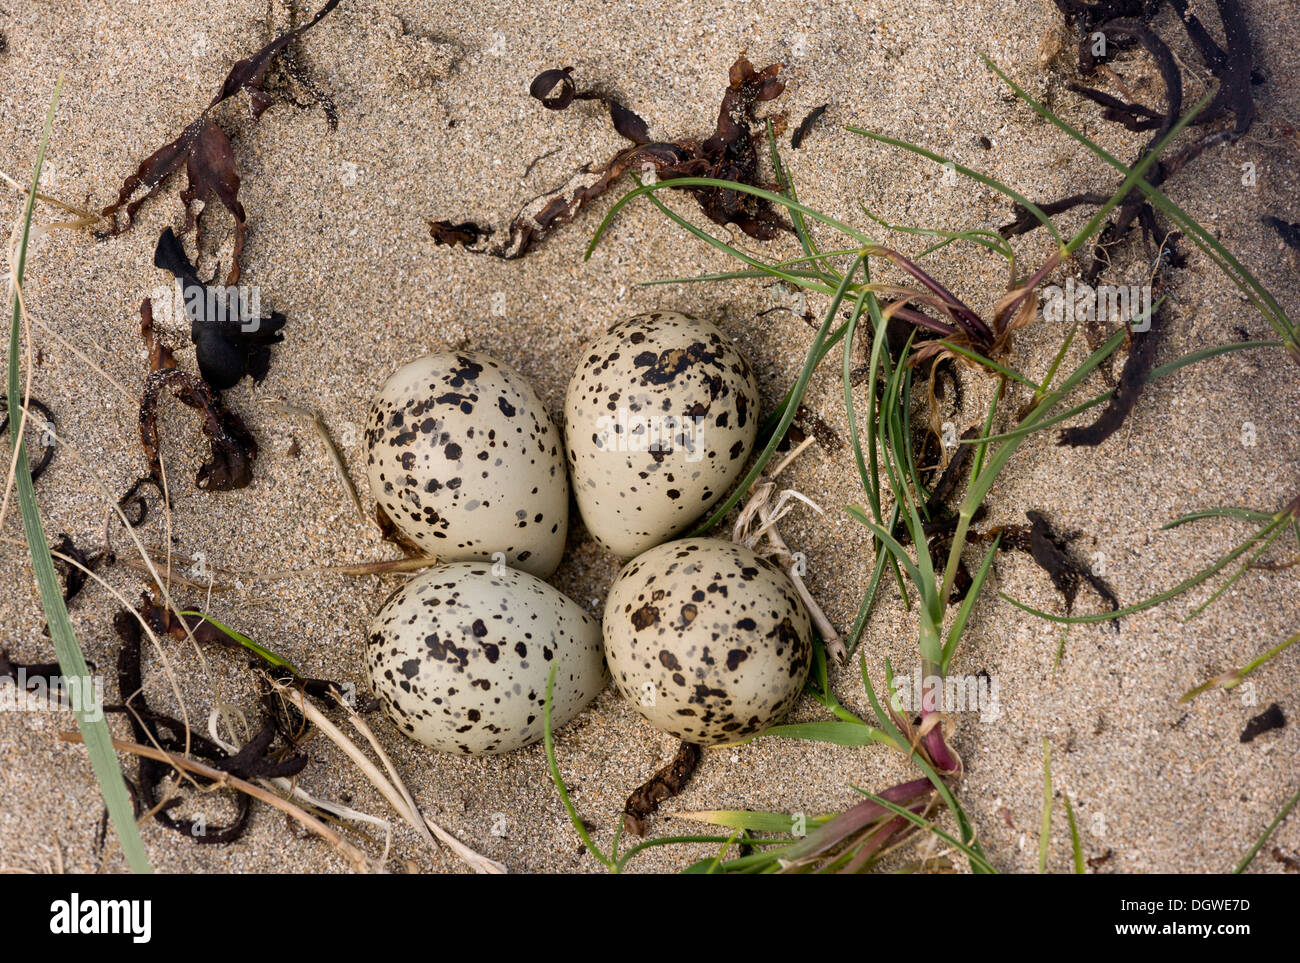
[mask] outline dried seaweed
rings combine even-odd
[[[287,320],[279,311],[264,317],[251,316],[233,288],[205,285],[199,278],[183,247],[171,228],[167,226],[161,234],[155,251],[154,265],[172,274],[180,286],[182,300],[191,325],[191,339],[196,347],[196,358],[202,377],[212,388],[221,391],[231,388],[246,375],[258,384],[267,376],[270,360],[270,346],[284,341],[281,329]]]
[[[126,518],[127,524],[134,528],[143,524],[148,514],[148,504],[140,490],[146,486],[152,486],[162,497],[163,491],[160,481],[150,476],[146,476],[136,480],[128,490],[118,501],[118,507]]]
[[[277,730],[268,723],[233,756],[202,734],[187,730],[183,723],[150,707],[143,692],[141,628],[135,614],[122,609],[114,618],[114,627],[122,643],[118,656],[118,681],[122,705],[105,707],[105,711],[125,712],[137,742],[156,746],[165,751],[203,759],[218,769],[243,779],[295,776],[307,765],[308,756],[288,750],[271,751]],[[202,844],[225,844],[239,839],[246,830],[252,801],[241,792],[232,795],[237,812],[230,824],[212,826],[172,814],[183,800],[178,796],[160,802],[159,787],[172,769],[166,762],[139,756],[136,781],[129,783],[138,814],[152,812],[155,820],[168,829],[185,835]],[[156,631],[164,631],[171,614],[145,596],[140,613]],[[200,777],[194,777],[201,787],[209,784]]]
[[[1067,614],[1071,613],[1081,584],[1086,582],[1115,612],[1121,607],[1114,591],[1105,580],[1092,572],[1091,567],[1077,560],[1069,550],[1070,543],[1079,537],[1080,533],[1075,532],[1062,535],[1055,532],[1044,514],[1033,509],[1025,513],[1031,524],[1024,541],[1004,538],[1003,547],[1026,547],[1036,564],[1047,573],[1065,602]],[[1119,631],[1119,618],[1110,622],[1115,631]]]
[[[102,564],[114,562],[114,557],[110,548],[90,553],[86,553],[79,549],[68,534],[60,533],[58,540],[51,548],[52,560],[56,570],[64,579],[63,597],[65,604],[72,601],[81,592],[87,581],[89,572],[95,572]]]
[[[286,698],[284,689],[278,683],[290,683],[305,696],[311,696],[328,705],[347,700],[351,691],[333,680],[299,676],[284,666],[264,665],[258,673],[261,706],[274,727],[289,742],[296,745],[304,739],[310,727],[309,721],[291,699]],[[358,700],[351,708],[361,716],[378,710],[379,700],[372,695]]]
[[[793,149],[798,149],[813,127],[825,113],[830,104],[823,104],[809,112],[798,125],[791,137],[790,144]]]
[[[240,417],[226,407],[220,397],[198,376],[174,368],[151,373],[146,384],[140,415],[141,440],[149,465],[150,477],[161,487],[162,471],[157,420],[159,402],[163,391],[169,388],[176,398],[202,415],[201,428],[210,446],[210,458],[199,467],[196,476],[197,488],[212,491],[228,491],[246,487],[252,481],[252,463],[258,452],[258,445]]]
[[[31,477],[34,483],[50,464],[55,453],[57,433],[57,423],[50,409],[37,398],[29,396],[27,400],[27,408],[40,414],[47,427],[40,435],[40,455],[30,466]],[[8,398],[6,394],[0,394],[0,408],[4,409],[0,417],[0,435],[9,429]]]
[[[97,236],[115,237],[129,230],[140,207],[159,192],[172,176],[184,168],[188,182],[179,197],[186,214],[182,234],[194,228],[201,241],[201,217],[194,205],[200,203],[204,212],[214,199],[229,211],[236,227],[231,266],[225,283],[233,285],[240,279],[240,260],[246,236],[247,215],[238,198],[240,183],[234,151],[227,133],[209,116],[215,107],[242,90],[248,93],[254,122],[275,101],[263,88],[270,61],[338,5],[341,0],[329,0],[309,22],[276,38],[251,56],[235,63],[210,105],[173,140],[160,147],[141,162],[134,173],[124,179],[116,201],[101,211],[101,216],[110,220],[109,227]]]
[[[1147,182],[1158,188],[1209,147],[1241,139],[1258,116],[1251,86],[1261,79],[1254,67],[1254,53],[1245,18],[1238,0],[1215,0],[1226,43],[1222,48],[1197,17],[1189,13],[1187,0],[1055,0],[1058,7],[1079,33],[1079,71],[1086,76],[1115,52],[1140,46],[1154,63],[1164,86],[1164,110],[1123,100],[1098,89],[1071,82],[1068,88],[1103,106],[1103,117],[1134,131],[1154,132],[1134,163],[1140,163],[1173,126],[1182,111],[1184,84],[1180,63],[1152,24],[1166,5],[1172,7],[1206,67],[1219,82],[1215,97],[1191,122],[1195,128],[1218,127],[1185,145],[1174,156],[1154,162],[1146,175]],[[1118,384],[1102,415],[1090,426],[1062,430],[1058,443],[1073,446],[1098,446],[1124,423],[1144,390],[1165,325],[1156,310],[1149,332],[1135,336]],[[1137,223],[1146,238],[1162,235],[1155,213],[1140,192],[1132,193],[1098,237],[1084,276],[1088,284],[1095,283],[1110,262],[1109,249],[1128,238]],[[1109,195],[1084,192],[1038,205],[1049,216],[1080,206],[1100,206]],[[999,229],[1006,238],[1033,230],[1040,224],[1023,205],[1015,205],[1015,219]],[[1180,265],[1181,256],[1167,240],[1155,260],[1155,278]],[[1107,38],[1104,56],[1094,55],[1093,39],[1098,32]]]
[[[1300,859],[1287,855],[1278,847],[1274,847],[1271,852],[1274,861],[1282,865],[1287,872],[1300,872]]]
[[[701,748],[697,745],[683,741],[672,761],[653,775],[648,781],[636,789],[627,799],[624,812],[624,827],[626,832],[643,837],[648,827],[648,818],[658,810],[659,804],[683,791],[701,759]]]
[[[162,471],[157,420],[159,403],[164,390],[170,389],[175,397],[202,415],[201,428],[210,446],[210,458],[197,469],[196,484],[201,490],[226,491],[246,487],[252,480],[252,463],[258,452],[258,445],[240,417],[225,406],[219,394],[200,377],[175,367],[171,351],[156,340],[150,303],[146,298],[141,307],[141,330],[153,367],[146,381],[139,416],[141,442],[149,465],[149,478],[162,491]],[[138,480],[121,502],[125,505],[142,484]],[[138,502],[141,508],[140,520],[143,521],[143,502]]]
[[[1266,732],[1285,727],[1287,723],[1285,716],[1279,705],[1275,701],[1265,711],[1250,719],[1248,723],[1239,736],[1241,743],[1248,743]]]
[[[577,101],[595,101],[606,105],[615,131],[632,143],[595,171],[585,166],[564,184],[527,202],[511,221],[502,241],[485,243],[495,232],[472,221],[429,220],[430,234],[439,244],[459,244],[469,251],[506,259],[521,258],[560,226],[573,220],[588,204],[602,195],[631,168],[652,172],[662,181],[683,177],[710,177],[759,186],[759,132],[755,112],[758,104],[776,98],[784,88],[778,63],[758,71],[743,55],[732,66],[713,135],[704,140],[652,141],[646,121],[611,95],[596,90],[578,91],[570,67],[545,70],[533,80],[529,93],[547,109],[561,112]],[[706,216],[719,225],[733,224],[748,236],[765,241],[790,228],[769,202],[745,193],[715,188],[689,187]]]
[[[572,67],[546,70],[534,78],[528,93],[549,110],[564,110],[575,100],[597,101],[605,104],[610,114],[612,125],[617,133],[636,144],[646,144],[651,142],[648,125],[641,117],[614,97],[595,90],[579,92],[572,78]]]
[[[956,491],[965,474],[974,452],[974,446],[967,444],[959,444],[956,450],[936,482],[926,504],[926,515],[932,518],[947,513],[946,502]],[[980,436],[979,428],[970,427],[959,436],[961,441],[972,441]]]
[[[1203,126],[1228,115],[1233,119],[1232,140],[1247,132],[1257,113],[1250,87],[1263,81],[1256,68],[1246,20],[1239,0],[1216,0],[1216,10],[1224,32],[1225,46],[1218,45],[1200,19],[1190,12],[1188,0],[1100,0],[1091,4],[1076,0],[1055,0],[1058,6],[1079,32],[1079,67],[1084,74],[1092,71],[1099,61],[1092,52],[1093,36],[1099,32],[1107,35],[1107,57],[1111,50],[1126,50],[1138,42],[1156,57],[1168,87],[1170,81],[1169,72],[1179,73],[1171,55],[1163,62],[1155,47],[1167,47],[1151,25],[1165,6],[1172,7],[1206,67],[1219,83],[1215,97],[1193,124]],[[1107,107],[1107,118],[1124,124],[1135,130],[1152,129],[1141,124],[1171,125],[1179,112],[1172,101],[1163,114],[1141,105],[1126,104],[1092,89],[1074,88]]]
[[[483,228],[470,221],[455,223],[447,221],[430,221],[430,233],[437,245],[462,246],[471,249],[482,240],[492,235],[491,229]]]
[[[1026,513],[1030,526],[996,526],[982,532],[972,532],[968,539],[973,543],[990,541],[1000,535],[999,551],[1015,550],[1028,553],[1039,567],[1048,574],[1054,586],[1064,601],[1067,613],[1071,613],[1080,588],[1086,583],[1114,611],[1120,610],[1121,605],[1116,593],[1106,580],[1094,572],[1090,566],[1076,557],[1071,550],[1071,544],[1082,536],[1082,532],[1057,533],[1043,512],[1030,509]],[[1120,619],[1116,618],[1107,622],[1116,633],[1120,632]]]
[[[11,660],[7,649],[0,648],[0,679],[6,678],[12,680],[13,684],[18,684],[20,675],[29,683],[36,682],[44,686],[48,691],[54,688],[50,683],[51,679],[60,676],[61,668],[57,662],[49,663],[18,663]]]
[[[232,67],[221,88],[209,106],[213,107],[242,90],[249,94],[251,113],[256,120],[275,100],[264,89],[265,78],[272,60],[286,48],[318,23],[339,4],[342,0],[328,0],[320,10],[306,23],[283,34],[249,57],[239,61]]]
[[[1079,71],[1085,75],[1094,71],[1100,61],[1093,53],[1093,36],[1099,32],[1107,37],[1106,57],[1139,44],[1154,61],[1166,89],[1164,112],[1139,104],[1130,104],[1096,89],[1071,82],[1070,88],[1105,107],[1103,116],[1132,130],[1151,130],[1155,132],[1135,163],[1141,160],[1174,124],[1182,108],[1183,88],[1182,72],[1167,43],[1156,31],[1152,23],[1166,4],[1174,9],[1207,68],[1219,82],[1215,98],[1193,119],[1193,126],[1202,127],[1230,118],[1233,126],[1206,134],[1169,159],[1155,162],[1145,179],[1157,187],[1210,146],[1238,139],[1248,131],[1257,114],[1251,87],[1261,79],[1254,67],[1254,54],[1246,21],[1238,0],[1216,0],[1217,12],[1224,31],[1226,48],[1218,45],[1198,18],[1189,13],[1187,0],[1100,0],[1091,4],[1076,0],[1055,0],[1058,6],[1079,32]],[[1105,246],[1125,237],[1145,203],[1141,195],[1134,195],[1121,206],[1117,216],[1098,240],[1090,279],[1095,278]],[[1050,215],[1083,203],[1097,205],[1108,195],[1077,195],[1039,206]],[[1017,220],[1001,229],[1006,237],[1033,229],[1036,225],[1025,218],[1026,211],[1017,204]]]
[[[1114,856],[1114,850],[1108,848],[1102,855],[1088,858],[1086,862],[1091,869],[1096,869],[1110,862]]]
[[[1152,311],[1149,330],[1142,333],[1130,333],[1131,345],[1117,384],[1100,415],[1089,425],[1063,428],[1058,434],[1057,445],[1074,447],[1099,445],[1113,434],[1126,421],[1144,390],[1154,365],[1159,338],[1165,327],[1162,309],[1158,308]]]
[[[195,214],[192,202],[198,200],[206,206],[215,196],[229,212],[235,222],[235,240],[231,266],[226,283],[235,284],[240,274],[239,260],[244,244],[246,229],[246,213],[237,196],[240,184],[232,145],[226,133],[204,114],[186,127],[176,139],[164,145],[140,163],[136,172],[125,179],[115,202],[102,210],[101,216],[111,219],[111,227],[100,236],[117,236],[130,229],[140,206],[158,192],[171,176],[184,167],[188,181],[180,196],[186,215],[183,231],[197,229],[201,241],[202,229],[199,216]],[[118,210],[124,210],[125,219],[117,219]]]

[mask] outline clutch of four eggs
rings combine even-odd
[[[713,324],[666,311],[621,321],[584,349],[566,394],[563,437],[532,387],[515,368],[479,351],[429,353],[397,370],[380,387],[366,420],[367,475],[377,505],[403,535],[443,563],[407,582],[382,605],[368,632],[367,663],[379,701],[402,733],[442,751],[474,755],[506,752],[541,739],[547,681],[556,666],[552,726],[566,724],[596,696],[608,678],[605,655],[619,687],[648,722],[681,738],[708,745],[750,735],[784,713],[801,689],[810,656],[808,616],[785,575],[741,546],[709,538],[672,541],[719,501],[742,473],[758,432],[759,396],[751,368],[729,339]],[[617,557],[632,558],[610,590],[603,627],[580,606],[543,581],[561,562],[567,533],[570,483],[585,526],[598,543]]]

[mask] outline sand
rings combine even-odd
[[[485,347],[523,370],[556,416],[582,344],[622,317],[658,307],[687,311],[717,321],[750,357],[769,407],[792,381],[814,332],[786,311],[758,315],[787,297],[762,282],[644,287],[640,282],[731,267],[645,205],[628,209],[588,263],[580,256],[612,195],[521,261],[504,263],[433,245],[426,217],[505,223],[523,201],[622,146],[595,105],[545,112],[525,92],[539,69],[572,64],[580,81],[613,88],[663,137],[709,134],[728,68],[742,49],[758,64],[786,62],[788,90],[773,106],[797,120],[820,103],[831,107],[800,150],[785,152],[805,203],[865,226],[860,204],[890,221],[948,228],[1004,223],[1008,205],[990,189],[946,184],[935,166],[844,132],[847,123],[907,138],[1003,179],[1035,199],[1112,185],[1111,175],[1017,102],[978,61],[981,51],[1109,149],[1129,158],[1140,143],[1066,89],[1063,69],[1045,67],[1059,44],[1058,14],[1049,2],[575,3],[531,13],[514,3],[348,0],[299,45],[302,65],[339,105],[337,132],[318,110],[279,103],[252,126],[241,99],[230,106],[249,221],[244,280],[290,318],[266,382],[227,393],[263,444],[252,487],[227,495],[197,491],[191,481],[204,450],[191,417],[168,404],[163,447],[174,498],[169,534],[156,513],[139,536],[214,567],[253,571],[394,557],[346,501],[316,436],[263,404],[279,397],[317,408],[343,445],[367,505],[358,429],[371,391],[395,366],[424,351],[451,346]],[[1243,725],[1272,702],[1296,716],[1298,649],[1253,675],[1252,686],[1179,704],[1181,692],[1279,642],[1297,629],[1297,572],[1251,572],[1198,620],[1183,621],[1206,588],[1121,623],[1071,628],[1058,668],[1059,628],[1022,613],[989,591],[976,610],[954,670],[998,679],[1000,717],[961,716],[953,741],[968,770],[958,792],[994,865],[1009,872],[1036,868],[1044,738],[1051,743],[1057,805],[1048,866],[1066,872],[1070,849],[1060,795],[1073,800],[1086,857],[1108,857],[1097,872],[1228,871],[1294,790],[1300,742],[1296,724],[1240,744]],[[1136,601],[1193,573],[1247,533],[1240,523],[1211,522],[1162,533],[1158,525],[1184,512],[1227,503],[1274,511],[1293,497],[1300,460],[1300,377],[1279,352],[1255,350],[1191,368],[1150,388],[1126,426],[1098,450],[1057,448],[1046,436],[1026,444],[989,497],[989,524],[1021,524],[1030,508],[1083,535],[1075,548],[1100,559],[1121,600]],[[123,177],[205,105],[231,65],[291,23],[285,2],[75,0],[64,4],[10,4],[0,15],[0,169],[25,179],[56,76],[66,75],[44,189],[93,210],[113,200]],[[138,337],[138,303],[168,281],[150,262],[158,232],[181,221],[176,184],[143,208],[132,231],[109,241],[57,230],[34,245],[26,289],[28,307],[101,370],[39,330],[35,391],[59,416],[64,447],[36,488],[48,530],[97,547],[110,502],[145,470],[135,426],[146,361]],[[1251,0],[1246,6],[1267,83],[1257,88],[1262,122],[1243,143],[1202,156],[1170,192],[1294,308],[1300,301],[1295,259],[1258,220],[1266,212],[1297,220],[1295,147],[1265,129],[1300,119],[1300,25],[1288,0]],[[442,757],[406,740],[380,716],[373,723],[425,811],[473,847],[519,871],[588,872],[602,868],[581,849],[549,780],[540,746],[489,760]],[[0,867],[116,872],[126,867],[115,843],[96,845],[102,808],[84,751],[56,741],[73,717],[49,711],[0,713]],[[692,830],[672,813],[713,807],[828,813],[915,773],[885,751],[772,740],[709,752],[690,786],[651,826],[655,835]],[[399,577],[307,576],[195,601],[314,674],[364,684],[361,630]],[[808,586],[843,631],[869,578],[870,537],[839,509],[862,499],[849,453],[811,450],[782,479],[826,510],[797,509],[783,525],[786,541],[808,555]],[[558,738],[558,756],[577,805],[605,847],[626,794],[673,755],[674,742],[646,727],[611,687]],[[238,844],[203,847],[146,821],[141,831],[155,869],[168,872],[346,871],[345,861],[262,806]],[[1196,251],[1176,278],[1161,360],[1270,329]],[[0,534],[0,643],[22,662],[51,658],[18,520],[11,511]],[[213,706],[230,703],[256,718],[256,700],[239,657],[166,644],[190,719],[203,731]],[[877,681],[888,657],[905,674],[917,666],[915,621],[892,590],[876,606],[862,649]],[[556,585],[596,613],[619,565],[575,526]],[[386,804],[329,744],[315,740],[302,786],[383,816]],[[115,697],[113,596],[93,585],[71,607],[78,638]],[[933,264],[939,277],[986,312],[1006,285],[1002,262],[965,248]],[[990,587],[1052,612],[1063,608],[1046,575],[1022,553],[999,557]],[[1023,371],[1042,376],[1063,332],[1040,321],[1019,336],[1013,357]],[[452,873],[464,865],[398,829],[391,867]],[[813,378],[808,406],[847,438],[837,363]],[[1271,850],[1300,850],[1300,820],[1280,827],[1253,869],[1282,872]],[[673,872],[705,849],[652,849],[632,869]],[[980,417],[992,383],[968,371],[959,430]],[[202,269],[230,264],[230,223],[215,215]],[[150,651],[146,684],[156,706],[177,711],[161,661]],[[1160,98],[1152,71],[1131,57],[1121,69],[1140,97]],[[846,705],[868,711],[855,668],[832,676]],[[229,804],[197,797],[184,808],[219,822]],[[120,565],[105,576],[127,598],[143,583]],[[1049,252],[1041,236],[1017,244],[1025,265]],[[788,239],[768,245],[737,239],[765,256],[794,251]],[[192,349],[173,323],[182,365],[193,367]],[[793,718],[822,718],[818,705],[804,699]],[[1240,185],[1245,162],[1256,164],[1257,186]],[[673,209],[696,216],[688,197],[672,197]]]

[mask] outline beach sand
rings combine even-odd
[[[768,410],[794,380],[814,330],[787,310],[788,294],[764,281],[643,287],[642,282],[735,267],[643,203],[628,207],[587,262],[581,255],[620,186],[522,260],[504,262],[433,244],[427,218],[504,225],[523,202],[624,146],[593,102],[549,113],[526,93],[539,70],[572,64],[579,85],[612,89],[663,138],[710,135],[732,61],[784,62],[787,91],[765,109],[797,120],[822,103],[828,113],[787,160],[804,203],[886,238],[861,207],[890,222],[946,229],[992,228],[1010,219],[1006,199],[928,162],[844,131],[849,124],[908,139],[1041,198],[1114,187],[1113,174],[1018,101],[979,61],[982,52],[1108,150],[1131,159],[1148,135],[1127,133],[1065,87],[1073,57],[1050,2],[580,2],[524,13],[519,3],[347,0],[297,45],[300,64],[339,106],[336,132],[320,110],[280,101],[253,125],[241,95],[221,109],[235,142],[249,227],[243,280],[289,319],[264,383],[243,382],[225,396],[263,445],[251,487],[232,493],[203,493],[192,482],[205,449],[191,412],[167,402],[162,442],[173,500],[169,531],[156,509],[138,537],[193,564],[250,572],[383,560],[397,554],[347,503],[318,437],[265,404],[277,398],[316,408],[340,442],[368,508],[359,429],[373,389],[403,361],[445,347],[485,348],[524,371],[556,417],[583,343],[637,311],[674,308],[718,322],[753,363]],[[1295,723],[1241,744],[1245,723],[1275,701],[1290,720],[1300,711],[1300,649],[1273,660],[1241,688],[1179,704],[1180,693],[1284,640],[1300,627],[1298,571],[1252,571],[1195,621],[1184,621],[1207,587],[1109,627],[1089,624],[1062,629],[1015,609],[999,593],[1060,613],[1062,599],[1026,553],[1001,554],[953,666],[958,673],[986,672],[999,683],[999,717],[958,716],[952,741],[967,767],[957,791],[993,864],[1006,872],[1036,869],[1046,739],[1056,795],[1048,868],[1068,872],[1071,846],[1061,796],[1073,801],[1085,854],[1100,872],[1230,871],[1296,787],[1300,734]],[[1043,510],[1129,603],[1173,586],[1247,535],[1244,523],[1212,521],[1161,533],[1162,522],[1219,504],[1275,511],[1295,496],[1300,466],[1300,373],[1279,351],[1259,349],[1192,366],[1150,387],[1123,428],[1098,449],[1057,447],[1049,432],[1025,444],[990,494],[986,524],[1023,524],[1025,510]],[[56,77],[65,76],[43,189],[95,211],[113,201],[124,176],[200,112],[233,64],[312,11],[276,0],[72,0],[0,10],[0,170],[27,179]],[[137,306],[170,280],[151,265],[159,231],[182,222],[176,182],[143,207],[129,233],[98,241],[87,231],[51,231],[34,243],[24,292],[29,312],[92,361],[38,328],[33,392],[57,414],[61,447],[36,489],[48,531],[98,548],[110,505],[145,469],[136,426],[146,366]],[[1169,191],[1295,312],[1300,309],[1296,261],[1259,216],[1300,220],[1296,142],[1276,133],[1300,120],[1300,21],[1290,0],[1245,3],[1265,83],[1256,88],[1261,120],[1242,142],[1202,155]],[[448,758],[410,742],[378,714],[371,721],[424,811],[472,847],[518,871],[597,872],[569,824],[538,745],[500,758]],[[98,846],[102,806],[84,749],[57,741],[71,714],[0,712],[0,867],[120,872],[126,865],[114,840]],[[887,750],[765,740],[708,751],[689,788],[651,822],[654,835],[699,831],[673,813],[714,808],[825,814],[916,773]],[[282,654],[307,674],[365,685],[363,626],[401,577],[313,575],[256,583],[230,594],[175,593]],[[807,583],[835,625],[847,630],[870,575],[871,537],[840,509],[863,500],[850,451],[809,449],[780,479],[825,509],[797,508],[781,525],[786,542],[807,556]],[[626,796],[676,751],[609,688],[557,738],[559,765],[598,845],[606,848]],[[200,846],[147,820],[141,829],[154,868],[168,872],[346,871],[337,852],[258,805],[245,838],[229,846]],[[1198,251],[1185,243],[1187,267],[1174,273],[1159,362],[1272,329]],[[12,503],[0,541],[0,642],[18,662],[52,659],[18,517]],[[259,711],[244,658],[167,641],[163,651],[196,731],[217,705]],[[887,582],[861,645],[872,679],[917,668],[916,621]],[[1006,287],[1006,263],[969,245],[926,259],[942,281],[986,314]],[[314,794],[390,817],[385,802],[331,744],[316,738],[300,784]],[[555,585],[597,614],[618,565],[575,524]],[[70,607],[78,638],[116,701],[113,595],[93,584]],[[814,377],[805,403],[847,441],[838,353]],[[1041,379],[1065,332],[1041,319],[1017,336],[1012,361]],[[454,873],[464,864],[397,828],[390,867]],[[1279,873],[1300,848],[1300,821],[1293,816],[1274,835],[1252,869]],[[985,375],[965,369],[958,432],[980,420],[995,386]],[[233,234],[228,217],[212,214],[200,271],[229,267]],[[652,848],[629,868],[673,872],[717,847]],[[160,653],[146,649],[146,690],[157,709],[179,712]],[[1140,56],[1116,66],[1140,100],[1160,102],[1159,79]],[[870,713],[856,665],[831,676],[845,705]],[[1038,265],[1052,250],[1042,231],[1016,242],[1022,266]],[[191,794],[181,811],[221,822],[230,802]],[[130,600],[145,584],[121,564],[103,573]],[[795,255],[792,239],[763,243],[731,238],[764,257]],[[184,329],[162,322],[184,368],[195,364]],[[663,196],[675,211],[702,221],[688,195]],[[824,718],[820,706],[804,698],[792,719]],[[923,240],[894,234],[891,243],[916,254]],[[126,534],[112,527],[118,555],[133,553]],[[1081,212],[1060,218],[1062,231],[1082,225]],[[1085,588],[1077,611],[1101,610]],[[1098,374],[1084,398],[1111,384]],[[1080,337],[1066,365],[1087,355]]]

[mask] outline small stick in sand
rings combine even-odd
[[[387,755],[379,746],[369,728],[346,703],[339,702],[357,728],[376,750],[393,780],[386,778],[369,758],[298,689],[290,683],[268,678],[268,682],[352,760],[372,782],[393,808],[423,837],[432,850],[438,848],[432,836],[437,837],[478,873],[503,874],[509,871],[505,866],[474,851],[422,813]]]
[[[280,413],[308,422],[323,442],[338,477],[355,509],[367,527],[373,524],[373,519],[369,517],[365,511],[344,459],[322,417],[313,409],[283,401],[270,400],[265,403]]]

